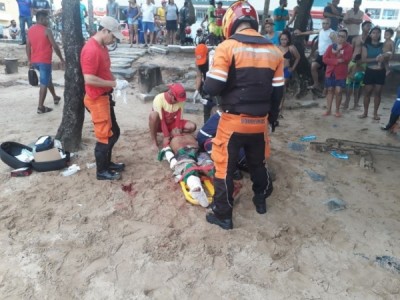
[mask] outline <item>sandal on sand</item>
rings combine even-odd
[[[44,106],[42,107],[38,107],[37,112],[39,114],[47,113],[52,111],[54,109]]]
[[[57,96],[55,97],[54,98],[54,103],[55,105],[59,104],[59,103],[61,99],[61,97]]]

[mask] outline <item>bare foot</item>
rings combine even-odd
[[[336,112],[335,115],[335,117],[340,117],[343,115],[339,112]]]
[[[380,117],[378,115],[374,115],[373,120],[379,121],[380,119]]]
[[[331,112],[327,111],[322,114],[323,116],[327,116],[331,115]]]
[[[358,118],[362,119],[367,118],[367,115],[363,114],[361,115],[359,115]]]

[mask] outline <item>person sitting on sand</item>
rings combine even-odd
[[[149,116],[149,124],[151,140],[153,149],[158,151],[157,136],[157,132],[162,132],[164,137],[163,142],[163,147],[168,146],[172,137],[171,133],[174,129],[182,133],[193,133],[196,129],[196,124],[190,121],[181,118],[182,116],[182,112],[186,98],[186,92],[183,86],[179,83],[169,84],[169,88],[166,92],[158,94],[153,101],[153,110]]]
[[[384,130],[387,130],[393,132],[394,130],[395,125],[400,117],[400,85],[397,90],[397,97],[394,103],[392,108],[391,113],[388,124],[380,129]]]
[[[183,134],[177,129],[172,129],[169,145],[160,150],[158,159],[160,160],[164,159],[168,161],[178,182],[182,180],[188,185],[190,195],[203,207],[208,207],[209,203],[201,182],[200,175],[204,175],[208,177],[213,177],[214,167],[213,163],[209,155],[205,152],[199,152],[199,145],[193,135],[189,134]]]

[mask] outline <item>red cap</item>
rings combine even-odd
[[[179,102],[184,102],[186,99],[186,92],[183,86],[179,83],[174,83],[170,85],[169,84],[169,88],[171,92],[174,96],[175,99]]]

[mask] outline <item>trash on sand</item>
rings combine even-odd
[[[336,198],[332,198],[325,202],[327,205],[330,211],[338,211],[346,209],[346,204],[343,200]]]
[[[310,177],[313,181],[323,181],[325,180],[325,176],[319,174],[311,170],[305,170],[305,171]]]
[[[88,169],[90,169],[96,167],[96,163],[86,163],[87,170]]]
[[[306,144],[302,144],[294,142],[288,142],[288,147],[289,149],[294,151],[303,152],[305,151],[307,146]]]
[[[376,256],[376,257],[375,261],[382,267],[391,271],[394,271],[400,274],[400,260],[394,257],[388,256]]]
[[[348,160],[349,158],[348,154],[345,153],[341,153],[336,151],[331,151],[330,154],[334,157],[339,159]]]
[[[304,136],[300,138],[298,139],[303,142],[307,142],[316,140],[316,136],[314,135],[306,135],[308,136]]]
[[[70,166],[66,169],[61,172],[61,175],[64,176],[68,176],[72,175],[76,173],[80,170],[80,167],[78,165],[74,164]]]

